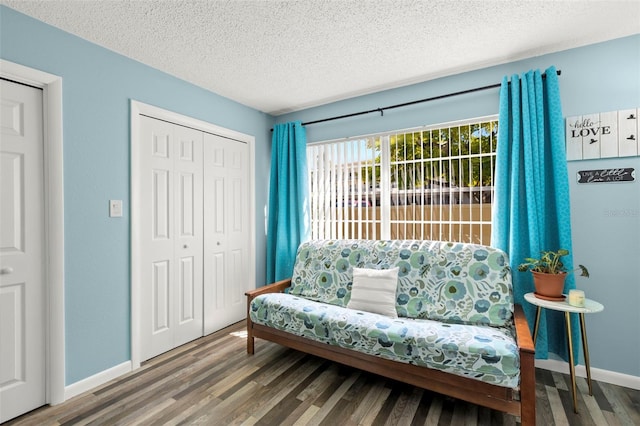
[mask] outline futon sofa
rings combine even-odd
[[[534,349],[529,328],[521,307],[514,304],[508,256],[500,250],[482,245],[431,241],[317,240],[304,243],[298,248],[292,278],[248,292],[247,332],[247,352],[254,354],[254,338],[260,338],[390,378],[521,417],[522,425],[535,425],[535,388]]]

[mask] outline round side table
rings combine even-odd
[[[571,379],[574,412],[577,413],[576,381],[575,374],[574,355],[571,328],[570,313],[577,313],[579,316],[581,331],[582,341],[589,392],[592,396],[592,385],[588,347],[584,314],[589,313],[596,313],[604,310],[604,306],[598,302],[590,299],[585,299],[585,307],[580,307],[572,306],[567,302],[568,296],[562,301],[550,301],[537,298],[534,293],[527,293],[524,297],[526,301],[537,307],[534,325],[533,340],[534,348],[536,344],[540,315],[542,308],[564,312],[566,326],[569,356],[570,375]]]

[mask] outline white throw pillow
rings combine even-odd
[[[353,281],[350,300],[347,306],[348,308],[360,310],[383,315],[394,318],[398,318],[396,310],[396,292],[399,267],[383,270],[353,268]]]

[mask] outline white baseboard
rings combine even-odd
[[[591,373],[592,379],[595,380],[608,383],[633,389],[640,390],[640,377],[625,374],[596,368],[591,367]],[[569,374],[569,364],[565,361],[546,359],[548,360],[536,359],[535,364],[536,367],[556,372]],[[575,367],[576,376],[586,378],[586,367],[580,364]]]
[[[65,401],[85,392],[97,387],[113,379],[132,371],[132,366],[131,361],[127,361],[120,364],[72,384],[65,387],[64,396]]]

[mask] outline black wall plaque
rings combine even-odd
[[[613,182],[631,182],[635,180],[635,170],[632,168],[613,168],[609,169],[602,169],[578,171],[578,183],[590,183]]]

